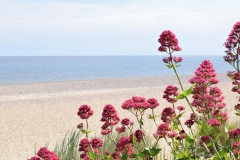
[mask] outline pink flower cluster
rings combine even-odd
[[[175,57],[169,56],[171,57],[167,57],[163,58],[163,62],[169,64],[171,64],[173,62],[176,64],[182,62],[183,58],[182,60],[182,57]]]
[[[112,132],[112,126],[113,126],[119,123],[120,119],[115,108],[114,106],[113,108],[113,106],[109,104],[105,106],[102,113],[102,117],[100,121],[105,123],[103,125],[101,128],[102,129],[101,134],[103,135],[110,134],[108,133]]]
[[[37,156],[32,157],[30,160],[41,160],[41,158],[44,160],[60,160],[55,153],[50,151],[45,147],[41,147],[37,153]]]
[[[240,128],[236,128],[238,129],[233,129],[229,131],[229,137],[235,139],[239,139],[240,137]]]
[[[158,42],[159,42],[161,46],[157,49],[161,52],[167,52],[167,49],[174,51],[181,51],[181,49],[178,45],[178,41],[174,33],[173,34],[170,30],[167,30],[163,31],[159,37]]]
[[[98,138],[94,138],[90,141],[86,138],[84,138],[80,141],[79,146],[79,152],[83,152],[80,156],[80,158],[84,158],[82,159],[87,160],[89,159],[90,160],[90,158],[87,153],[88,153],[89,150],[93,150],[95,152],[93,153],[100,154],[100,152],[99,148],[103,146],[103,142],[102,140]]]
[[[81,105],[78,110],[78,111],[77,115],[82,119],[87,119],[91,116],[93,115],[93,110],[91,110],[91,107],[87,105]]]
[[[224,56],[224,60],[229,63],[235,66],[237,65],[238,61],[238,57],[240,53],[240,45],[239,47],[240,41],[240,22],[237,22],[233,27],[233,28],[226,41],[224,44],[225,48],[227,48],[227,50],[225,51],[227,54],[228,55]]]
[[[168,131],[172,131],[171,130],[168,123],[162,123],[164,124],[160,124],[157,129],[157,132],[152,135],[156,138],[161,138],[165,137],[168,133]]]
[[[131,120],[129,118],[125,118],[121,120],[121,122],[122,126],[120,127],[116,127],[116,129],[115,130],[120,133],[123,132],[127,131],[126,130],[126,126],[130,126],[128,125],[132,126],[133,125],[133,121],[129,121]]]
[[[206,144],[210,143],[210,139],[209,136],[201,136],[200,141],[200,145],[203,145],[204,142]]]
[[[175,138],[177,140],[182,140],[186,138],[186,135],[184,130],[179,131],[179,133],[178,133],[170,128],[169,123],[162,123],[164,124],[160,124],[157,129],[157,132],[153,134],[154,137],[158,139],[160,139],[167,136],[167,137],[172,139]]]
[[[221,125],[220,121],[216,120],[218,119],[213,118],[211,119],[210,119],[206,122],[212,127],[219,127]]]
[[[195,76],[189,80],[190,83],[195,84],[196,84],[194,88],[192,93],[193,95],[193,99],[192,106],[196,107],[199,113],[210,114],[212,115],[212,118],[216,118],[221,121],[225,122],[227,119],[227,114],[221,111],[226,105],[223,101],[224,100],[224,96],[222,96],[222,94],[221,90],[217,87],[210,87],[211,85],[219,83],[217,82],[219,81],[215,78],[216,74],[210,61],[206,60],[201,63],[200,67],[196,69],[195,75],[197,76]]]
[[[132,154],[133,152],[132,148],[131,141],[128,137],[123,136],[122,138],[121,136],[116,144],[116,152],[119,152],[123,154],[125,153],[125,150],[128,150],[128,154]]]
[[[167,86],[164,92],[163,98],[167,100],[169,103],[173,103],[177,102],[176,96],[178,95],[178,88],[174,86],[168,85],[170,86]]]
[[[176,117],[176,114],[173,108],[169,107],[167,107],[163,109],[161,116],[161,120],[166,123],[170,123],[172,120],[172,119]]]
[[[149,109],[153,109],[157,107],[158,105],[159,107],[159,105],[158,101],[154,98],[149,98],[147,101],[146,98],[137,96],[133,96],[131,99],[127,100],[122,104],[122,108],[128,110],[132,109],[135,110],[145,110],[149,108]]]
[[[235,155],[239,155],[240,153],[240,142],[233,142],[232,146],[233,152]]]

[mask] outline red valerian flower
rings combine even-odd
[[[89,140],[86,138],[84,138],[80,141],[79,146],[79,151],[88,152],[90,144]]]
[[[177,109],[180,111],[182,111],[186,109],[182,106],[177,106]]]
[[[176,96],[178,95],[178,88],[174,86],[169,85],[169,87],[168,85],[164,92],[163,98],[165,98],[169,103],[173,103],[177,102]]]
[[[79,115],[81,119],[87,119],[91,116],[93,115],[93,110],[91,110],[91,107],[87,105],[81,105],[78,110],[79,110],[77,114],[78,114],[78,117]]]
[[[126,127],[124,126],[120,126],[122,127],[116,127],[116,129],[115,130],[120,133],[125,132],[126,131]]]
[[[111,132],[112,131],[108,128],[115,125],[119,123],[120,119],[116,110],[115,107],[110,104],[109,104],[105,106],[103,110],[102,115],[101,121],[104,122],[103,126],[100,128],[102,128],[102,132],[100,132],[104,135],[105,135]]]
[[[240,22],[237,22],[233,27],[233,28],[227,39],[224,44],[224,46],[225,46],[227,50],[225,51],[227,54],[228,55],[224,56],[224,60],[235,66],[238,62],[237,60],[238,60],[239,49],[239,45],[237,44],[240,44]]]
[[[221,124],[217,119],[213,118],[207,121],[207,122],[210,126],[215,127],[219,127]]]
[[[171,130],[168,123],[162,123],[164,124],[160,124],[157,129],[157,132],[152,135],[156,138],[162,138],[167,135],[168,131],[170,131]]]
[[[240,142],[233,142],[232,147],[233,149],[233,153],[237,155],[240,153]]]
[[[227,105],[222,101],[224,100],[224,96],[222,96],[222,91],[217,87],[213,87],[210,85],[217,84],[218,80],[216,78],[216,74],[214,69],[210,61],[206,60],[200,64],[200,65],[195,72],[195,76],[189,80],[190,83],[195,84],[196,84],[192,91],[193,97],[192,95],[193,100],[191,104],[195,107],[197,108],[197,112],[202,113],[209,114],[216,110],[222,109]]]
[[[101,139],[97,138],[93,138],[90,143],[91,143],[93,149],[95,149],[99,148],[103,146],[103,141]]]
[[[233,139],[237,138],[240,138],[240,128],[236,128],[238,129],[233,129],[229,131],[229,137],[231,138],[235,138]]]
[[[168,132],[167,136],[170,138],[174,138],[177,137],[177,133],[174,131],[170,131],[172,132]]]
[[[173,51],[181,51],[181,49],[178,45],[178,41],[175,35],[176,34],[173,34],[170,30],[167,30],[163,31],[159,37],[158,42],[159,42],[161,46],[157,49],[162,52],[166,52],[168,50],[166,49],[171,49]]]
[[[147,101],[146,98],[137,96],[133,96],[131,99],[127,100],[122,104],[122,108],[127,110],[131,109],[136,110],[145,110],[149,108],[152,109],[156,108],[159,104],[155,98],[149,98]]]
[[[41,147],[37,153],[37,155],[41,158],[48,160],[60,160],[55,153],[50,151],[45,147]],[[38,160],[37,158],[36,160]],[[35,157],[36,159],[36,156]]]
[[[183,58],[182,60],[182,57],[173,57],[173,61],[176,63],[178,63],[182,62]]]
[[[130,119],[129,118],[125,118],[121,120],[121,124],[126,126],[130,124]]]
[[[111,156],[114,160],[119,160],[120,159],[120,155],[119,152],[116,151],[112,153]]]
[[[79,129],[83,129],[83,123],[81,123],[77,125],[78,130]]]
[[[144,133],[142,130],[136,130],[135,133],[131,134],[129,137],[130,142],[132,143],[133,141],[133,137],[135,137],[137,142],[139,142],[143,139]]]
[[[174,110],[170,107],[167,107],[163,109],[161,116],[161,120],[166,123],[170,123],[173,118],[176,117],[176,114]]]
[[[39,157],[35,156],[31,158],[29,159],[31,160],[41,160]]]
[[[185,125],[187,125],[187,127],[191,128],[191,127],[194,123],[194,121],[190,119],[188,120],[186,120]]]
[[[209,144],[207,143],[211,143],[210,142],[209,136],[201,136],[200,141],[200,145],[202,145],[204,143]]]
[[[149,104],[149,108],[153,109],[157,107],[158,105],[159,107],[159,103],[158,103],[157,99],[153,98],[149,98],[147,101],[150,105]]]

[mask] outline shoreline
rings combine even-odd
[[[48,81],[32,82],[25,82],[21,83],[23,82],[17,83],[0,83],[0,86],[7,85],[26,85],[37,84],[41,83],[39,84],[52,83],[60,83],[73,82],[77,82],[92,81],[109,80],[113,80],[130,79],[145,79],[152,78],[169,77],[175,77],[175,74],[173,74],[171,75],[152,76],[147,76],[131,77],[118,77],[104,78],[88,79],[71,80],[55,81]],[[190,74],[180,74],[179,76],[185,77],[189,77],[194,75],[194,73]],[[219,75],[225,75],[228,73],[222,72],[220,72],[215,74]]]
[[[80,80],[65,81],[43,82],[22,83],[8,84],[0,84],[0,95],[19,93],[20,94],[28,93],[27,91],[21,90],[26,87],[28,88],[32,88],[30,93],[43,92],[50,92],[50,93],[55,91],[59,92],[60,91],[66,91],[93,90],[117,88],[131,88],[144,86],[148,87],[152,87],[156,85],[178,85],[178,83],[177,79],[175,75],[170,75],[166,76],[160,76],[142,77],[120,78],[110,78],[102,79]],[[220,83],[221,82],[231,82],[231,81],[226,75],[226,73],[217,73],[217,77]],[[191,75],[179,75],[180,78],[183,84],[189,84],[188,81],[190,78],[194,76],[193,74]],[[6,88],[8,90],[12,90],[12,92],[6,92]],[[35,86],[39,86],[43,87],[42,89]],[[146,81],[151,82],[149,83],[145,83]],[[92,85],[87,85],[90,84]]]

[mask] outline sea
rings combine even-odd
[[[81,80],[103,79],[114,78],[148,77],[157,76],[172,75],[174,74],[173,70],[166,67],[162,60],[165,56],[58,56],[36,57],[37,56],[29,57],[18,57],[20,56],[14,57],[0,57],[0,84],[20,84],[25,83],[48,82],[70,81]],[[192,75],[196,69],[200,64],[204,60],[210,60],[212,63],[217,73],[225,73],[230,70],[233,70],[232,66],[223,60],[223,56],[182,56],[183,60],[180,67],[177,68],[178,73],[181,75]]]

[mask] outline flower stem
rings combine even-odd
[[[87,131],[88,129],[88,122],[86,118]],[[86,131],[86,136],[88,139],[88,133]]]
[[[152,109],[152,114],[155,125],[158,127],[158,126],[155,119],[154,109]]]

